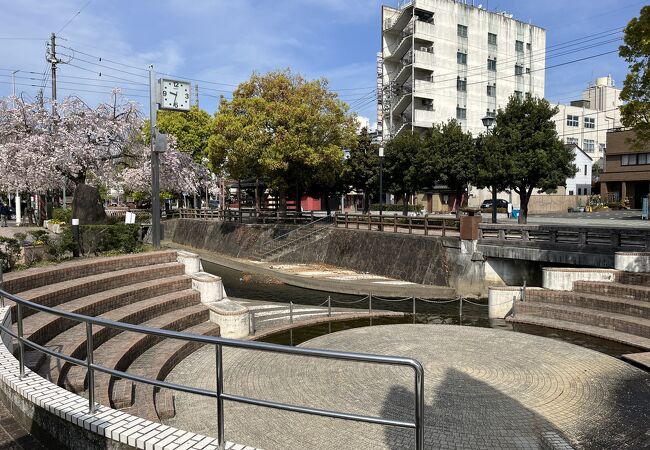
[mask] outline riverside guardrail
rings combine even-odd
[[[15,303],[13,307],[16,313],[17,333],[11,328],[0,324],[0,330],[17,340],[19,349],[19,373],[21,379],[25,377],[24,350],[26,346],[55,358],[88,368],[89,414],[95,413],[94,393],[95,395],[94,376],[96,370],[116,377],[159,387],[213,398],[217,400],[217,439],[222,450],[225,446],[225,428],[224,401],[229,401],[280,410],[332,418],[414,429],[416,437],[416,450],[424,450],[424,368],[417,360],[411,358],[294,347],[260,342],[235,340],[146,327],[82,315],[33,303],[0,289],[0,306],[5,307],[5,298]],[[414,370],[414,421],[410,422],[373,416],[367,416],[252,398],[224,392],[223,347],[227,347],[319,358],[408,367]],[[131,332],[200,343],[214,346],[216,355],[216,383],[215,390],[202,389],[148,378],[113,369],[96,364],[93,359],[94,347],[92,340],[93,334],[93,325],[109,327]],[[85,324],[87,333],[87,356],[83,360],[66,355],[32,342],[23,336],[23,308],[28,308],[76,321]]]
[[[335,226],[339,227],[371,230],[385,232],[397,232],[406,230],[410,235],[416,230],[421,230],[424,235],[428,235],[432,232],[437,231],[441,232],[442,236],[446,236],[448,231],[453,231],[458,232],[460,228],[459,221],[454,218],[439,217],[426,215],[422,216],[405,216],[396,214],[392,215],[359,214],[337,213],[335,217]]]
[[[629,228],[595,227],[555,225],[479,224],[479,244],[535,247],[568,251],[574,250],[609,251],[625,250],[634,251],[650,251],[650,229]]]

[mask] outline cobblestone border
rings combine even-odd
[[[19,380],[19,363],[7,347],[0,345],[0,393],[9,404],[12,412],[20,414],[28,427],[36,426],[51,436],[55,437],[67,448],[102,449],[184,450],[218,450],[218,444],[216,439],[156,423],[99,404],[95,414],[88,414],[88,400],[52,383],[25,367],[25,378]],[[255,448],[227,442],[226,450],[255,450]],[[0,308],[0,321],[4,321],[10,315],[10,307]]]

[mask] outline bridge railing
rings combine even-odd
[[[337,213],[334,222],[336,227],[363,229],[372,231],[405,232],[412,235],[415,231],[420,232],[425,235],[434,234],[440,234],[445,237],[448,232],[458,232],[460,228],[459,221],[455,218],[431,216],[427,215],[419,216],[406,216],[394,214],[390,215]]]
[[[25,365],[25,346],[57,359],[87,368],[89,415],[96,412],[94,376],[96,372],[105,373],[112,376],[159,387],[214,398],[216,402],[216,432],[220,450],[225,448],[225,419],[224,402],[226,401],[317,416],[412,429],[416,431],[416,450],[424,450],[424,369],[417,360],[410,358],[287,346],[260,342],[229,339],[154,328],[83,315],[34,303],[2,290],[2,273],[0,270],[0,307],[5,307],[5,298],[12,302],[12,312],[16,318],[16,331],[9,325],[0,324],[0,331],[18,341],[19,376],[21,380],[26,376]],[[414,370],[414,421],[407,421],[375,416],[362,415],[248,397],[227,392],[224,387],[223,347],[243,349],[306,357],[406,367]],[[131,332],[198,343],[213,346],[216,354],[216,384],[214,390],[195,387],[153,379],[114,369],[98,364],[94,361],[93,327],[105,327]],[[86,324],[86,359],[81,359],[58,351],[54,348],[37,344],[24,336],[23,320],[25,308]]]
[[[479,244],[486,244],[545,246],[566,250],[579,247],[589,247],[601,250],[608,247],[613,250],[650,251],[650,229],[644,229],[620,227],[616,228],[606,227],[583,226],[543,225],[493,224],[479,224]]]

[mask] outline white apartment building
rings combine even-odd
[[[555,118],[558,135],[565,143],[577,145],[596,162],[605,157],[607,131],[612,129],[621,127],[620,116],[620,107],[623,103],[620,99],[620,89],[616,88],[611,76],[597,78],[582,94],[582,100],[573,101],[568,105],[558,104],[559,111]]]
[[[466,1],[444,0],[413,0],[401,2],[397,7],[382,6],[382,51],[378,58],[378,81],[381,127],[384,139],[394,137],[405,130],[422,130],[456,117],[466,129],[476,135],[485,131],[481,118],[487,115],[495,116],[497,110],[506,106],[509,97],[514,94],[544,96],[546,33],[542,28],[513,19],[511,15],[504,12],[491,12]]]

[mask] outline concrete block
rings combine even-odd
[[[615,255],[615,266],[616,270],[631,272],[635,272],[650,273],[650,252],[617,252]]]
[[[181,250],[177,251],[177,261],[185,265],[185,275],[191,275],[203,271],[201,260],[198,254],[193,253]]]
[[[521,301],[521,288],[517,287],[490,287],[488,290],[488,317],[491,319],[504,319],[512,312],[513,306],[515,301]]]
[[[615,276],[615,270],[609,269],[564,268],[543,268],[543,281],[542,285],[545,289],[565,291],[573,291],[573,282],[578,281],[614,282]]]
[[[226,298],[218,302],[211,303],[207,305],[210,310],[210,320],[220,326],[220,336],[227,338],[240,339],[249,335],[249,323],[250,313],[248,308],[238,303]]]
[[[215,275],[204,272],[198,272],[191,275],[192,281],[192,288],[200,293],[201,301],[204,304],[208,305],[208,304],[220,301],[227,297],[221,278]]]

